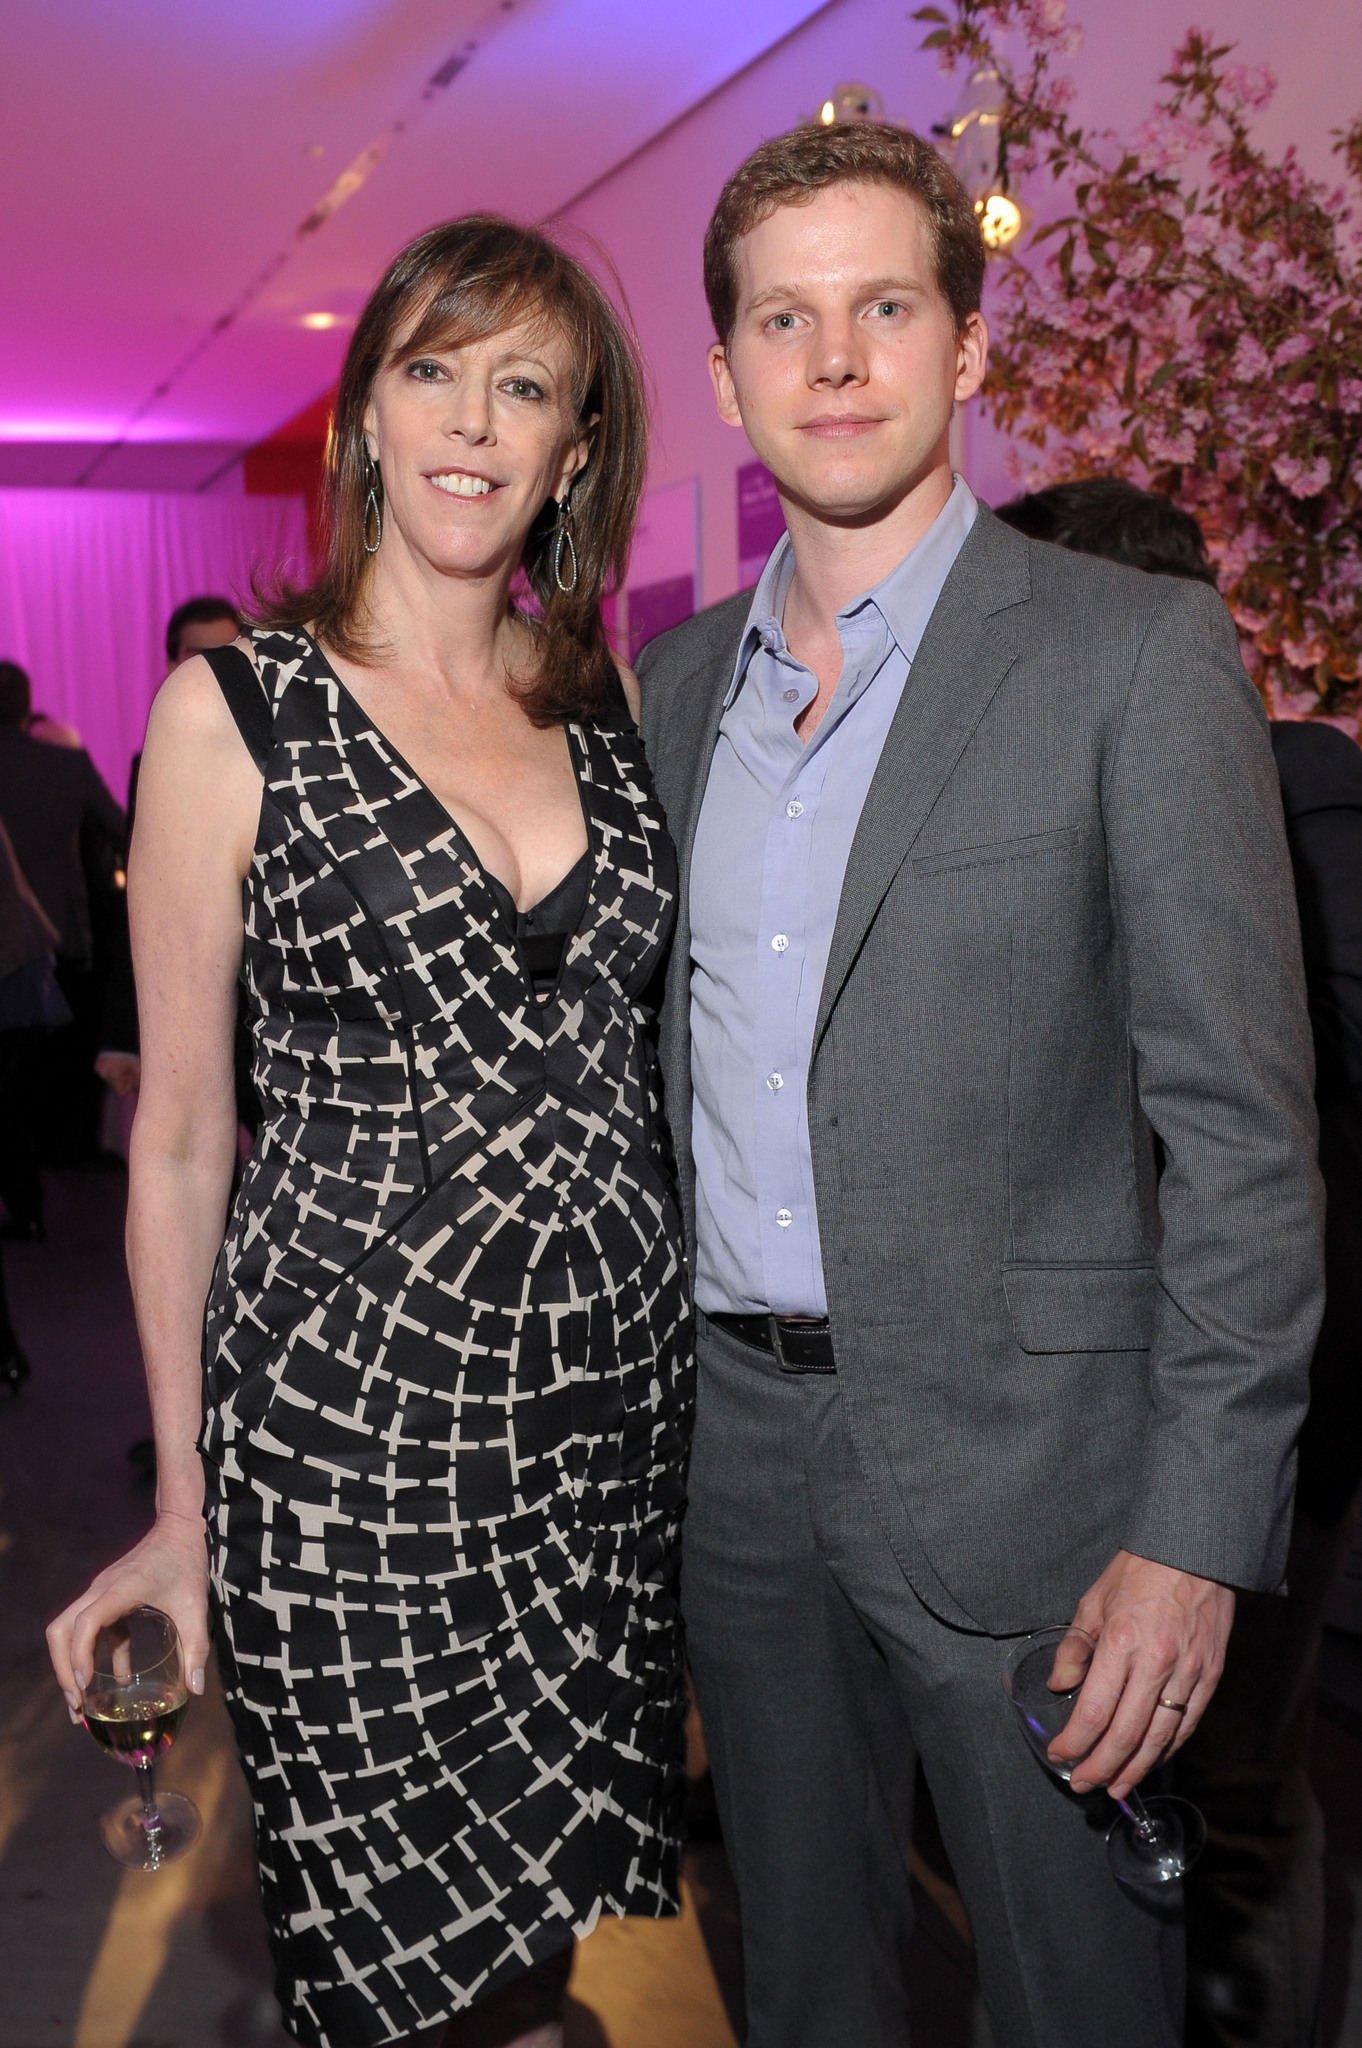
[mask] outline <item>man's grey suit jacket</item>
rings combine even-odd
[[[1069,1618],[1077,1597],[1120,1547],[1243,1588],[1275,1588],[1283,1571],[1297,1435],[1323,1292],[1311,1056],[1294,897],[1267,726],[1223,603],[1205,586],[1142,574],[1027,540],[982,510],[931,618],[870,788],[846,870],[808,1074],[808,1115],[826,1287],[843,1398],[873,1504],[913,1587],[947,1622],[1003,1634]],[[641,657],[644,742],[682,862],[679,919],[660,1028],[666,1109],[677,1150],[684,1217],[693,1248],[688,890],[696,821],[750,595],[741,595],[659,637]]]

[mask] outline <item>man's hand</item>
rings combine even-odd
[[[1234,1612],[1234,1592],[1218,1583],[1121,1551],[1081,1599],[1073,1623],[1098,1640],[1092,1663],[1068,1724],[1047,1752],[1056,1763],[1077,1759],[1070,1783],[1077,1793],[1105,1785],[1113,1798],[1123,1799],[1161,1758],[1179,1748],[1196,1726],[1218,1683]]]

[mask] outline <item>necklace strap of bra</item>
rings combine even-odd
[[[228,645],[203,650],[204,657],[212,669],[242,739],[258,768],[265,772],[273,747],[273,711],[263,685],[251,661],[238,646]]]

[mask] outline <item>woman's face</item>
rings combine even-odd
[[[560,498],[588,455],[588,438],[578,427],[568,347],[555,331],[526,323],[456,348],[437,349],[404,362],[389,362],[378,374],[364,422],[368,449],[382,472],[383,550],[400,546],[441,573],[479,577],[515,573],[530,528],[549,497]]]

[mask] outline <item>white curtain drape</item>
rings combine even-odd
[[[184,599],[204,592],[249,602],[252,576],[307,575],[306,513],[302,498],[230,497],[76,490],[0,489],[0,657],[16,660],[31,674],[35,706],[74,725],[115,795],[124,800],[131,757],[141,746],[150,702],[165,673],[164,632],[169,613]]]

